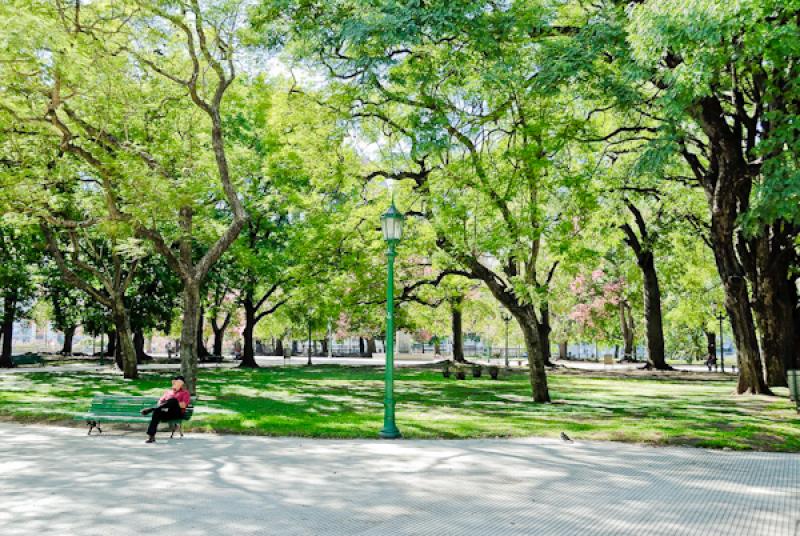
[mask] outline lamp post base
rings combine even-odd
[[[379,437],[382,439],[398,439],[402,437],[402,436],[399,430],[396,426],[392,425],[393,426],[387,426],[382,429],[379,433]]]

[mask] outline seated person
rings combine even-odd
[[[156,407],[143,409],[141,413],[145,415],[152,413],[152,417],[147,432],[148,438],[145,443],[154,443],[158,424],[163,421],[177,420],[183,417],[191,399],[189,391],[185,389],[185,381],[183,375],[177,375],[172,380],[172,387],[165,392],[159,400]]]

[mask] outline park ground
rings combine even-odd
[[[9,536],[40,534],[83,536],[166,534],[261,536],[436,536],[447,535],[472,536],[576,536],[796,536],[800,527],[800,455],[768,452],[738,452],[676,447],[654,448],[611,442],[577,441],[569,443],[543,438],[436,441],[424,440],[391,441],[253,437],[238,435],[189,434],[184,438],[144,445],[138,432],[119,432],[88,437],[71,428],[0,422],[0,535]]]
[[[401,368],[395,371],[398,425],[406,439],[540,437],[556,438],[563,432],[578,440],[603,440],[741,450],[800,452],[800,418],[784,389],[778,389],[775,397],[734,395],[734,377],[685,372],[660,375],[629,372],[559,370],[549,375],[552,404],[532,404],[527,376],[521,371],[496,381],[487,378],[445,379],[437,368]],[[199,381],[199,396],[194,417],[184,426],[187,432],[353,439],[375,437],[382,424],[383,371],[376,367],[319,365],[311,366],[273,366],[252,370],[226,368],[202,369]],[[94,393],[159,396],[167,386],[170,372],[161,370],[144,372],[139,380],[130,381],[104,371],[22,372],[0,375],[0,418],[9,421],[81,426],[75,418],[87,410]],[[127,427],[115,424],[107,428],[123,430]]]

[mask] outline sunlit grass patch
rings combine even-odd
[[[557,437],[562,431],[577,439],[596,439],[721,448],[800,451],[800,419],[789,402],[786,390],[777,390],[777,397],[736,396],[733,381],[694,381],[678,378],[653,379],[556,372],[548,376],[553,404],[532,404],[528,376],[519,373],[497,381],[486,378],[462,380],[444,379],[438,370],[399,369],[396,373],[397,420],[402,433],[406,438],[449,438],[541,436]],[[199,396],[194,417],[186,426],[187,430],[228,433],[348,438],[375,437],[382,426],[383,372],[372,367],[318,366],[310,367],[276,367],[253,370],[201,370]],[[148,373],[132,382],[115,375],[77,372],[0,375],[0,416],[27,422],[71,422],[71,417],[85,412],[95,393],[158,396],[169,384],[169,373]]]

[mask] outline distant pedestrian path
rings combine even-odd
[[[89,438],[79,429],[0,424],[0,532],[5,536],[40,534],[99,535],[190,534],[194,536],[235,535],[401,535],[518,536],[541,535],[796,536],[800,523],[800,456],[774,453],[743,453],[684,448],[651,448],[624,444],[536,439],[448,441],[344,441],[189,434],[184,438],[145,445],[138,434],[113,433]]]
[[[102,366],[97,363],[78,362],[74,363],[56,363],[39,366],[24,366],[8,369],[0,369],[0,374],[35,372],[77,372],[81,371],[121,373],[111,361]],[[571,361],[555,361],[557,365],[570,369],[599,372],[618,372],[635,371],[643,366],[643,363],[616,363],[612,365],[605,365],[601,362],[569,360]],[[353,366],[383,366],[385,359],[384,354],[378,354],[373,357],[354,358],[344,357],[313,357],[313,363]],[[277,356],[257,356],[256,361],[260,366],[307,365],[307,357],[295,356],[287,360]],[[438,361],[449,359],[449,357],[419,359],[400,356],[402,357],[394,362],[396,367],[413,367],[423,365],[430,365]],[[170,363],[158,363],[142,364],[137,367],[141,371],[164,371],[181,369],[179,361]],[[674,365],[675,370],[717,375],[717,371],[709,373],[704,365]],[[198,363],[200,368],[237,367],[239,363],[229,356],[221,363]],[[512,359],[510,363],[511,368],[518,369],[527,367],[527,362],[523,359]],[[467,359],[480,363],[488,363],[485,359],[472,357]],[[500,364],[502,360],[493,359],[492,364]]]

